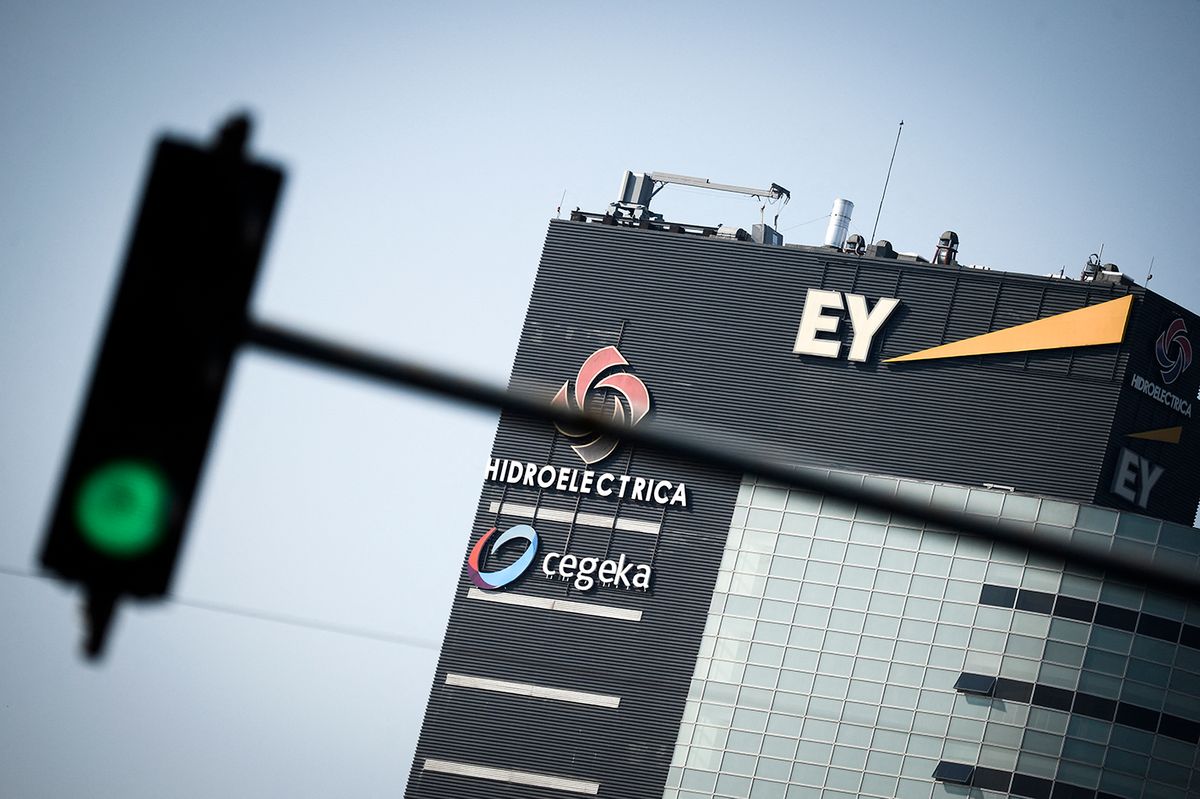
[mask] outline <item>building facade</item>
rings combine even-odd
[[[926,797],[930,796],[1147,797],[1200,795],[1200,607],[905,520],[552,425],[504,414],[497,432],[406,794],[411,797]],[[1190,368],[1196,316],[1127,281],[1072,281],[927,263],[877,248],[869,255],[690,234],[677,226],[621,226],[606,217],[578,214],[550,226],[510,385],[556,402],[728,446],[960,510],[1035,526],[1039,532],[1200,566],[1200,537],[1191,526],[1199,494],[1200,430],[1193,421],[1200,367]]]
[[[1200,607],[974,539],[932,531],[869,510],[746,480],[739,495],[665,794],[673,799],[721,796],[757,799],[960,796],[1180,798],[1200,794],[1197,740],[1200,727]],[[1093,543],[1116,552],[1151,554],[1196,565],[1200,544],[1195,528],[1096,505],[951,484],[846,473],[837,476],[943,507],[1034,526],[1043,534]]]

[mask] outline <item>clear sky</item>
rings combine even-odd
[[[899,119],[906,122],[877,235],[929,258],[944,228],[960,233],[960,261],[1016,271],[1076,274],[1096,250],[1141,281],[1154,258],[1153,290],[1200,310],[1200,281],[1190,247],[1200,210],[1198,2],[827,3],[252,3],[2,3],[0,9],[0,571],[0,794],[19,797],[398,796],[403,790],[496,419],[249,353],[240,356],[174,589],[181,603],[123,611],[101,668],[81,664],[73,595],[52,583],[7,573],[31,571],[129,229],[152,137],[164,129],[205,138],[228,111],[248,107],[258,118],[254,149],[284,162],[290,178],[255,301],[256,313],[394,353],[420,356],[498,382],[507,379],[547,222],[565,191],[564,209],[601,210],[615,198],[623,170],[676,172],[747,185],[784,184],[794,196],[778,221],[787,242],[819,244],[835,196],[857,203],[852,230],[869,235]],[[752,199],[668,187],[654,203],[672,221],[749,226],[759,218]],[[326,632],[201,609],[207,603],[361,629],[388,640]]]

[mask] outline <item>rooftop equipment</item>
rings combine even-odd
[[[773,202],[780,199],[786,204],[790,199],[790,191],[774,182],[767,189],[715,183],[708,179],[662,172],[638,173],[626,171],[622,181],[619,199],[611,205],[607,217],[614,223],[630,223],[645,227],[663,225],[663,216],[649,210],[650,201],[666,184],[673,184],[742,194]],[[763,224],[769,232],[763,231],[762,242],[782,244],[782,237],[774,230]]]
[[[734,225],[722,225],[717,227],[716,238],[723,239],[741,241],[746,241],[751,240],[751,235],[741,228]]]
[[[1098,283],[1113,284],[1124,284],[1131,285],[1135,283],[1133,279],[1120,271],[1116,264],[1111,263],[1107,263],[1102,266],[1100,271],[1095,274],[1094,281]]]
[[[649,175],[649,181],[660,185],[651,191],[644,203],[648,205],[650,199],[667,184],[685,185],[695,187],[736,193],[766,199],[775,200],[783,198],[785,203],[790,200],[790,191],[774,182],[766,189],[714,183],[708,179],[662,172],[654,172]],[[646,176],[642,174],[632,176],[637,179],[645,180]],[[627,181],[631,174],[627,172]]]
[[[883,239],[873,244],[870,248],[869,254],[874,257],[881,258],[896,259],[897,254],[890,241]]]
[[[845,244],[854,207],[854,202],[837,197],[834,202],[825,235],[824,246],[842,249]]]
[[[959,238],[956,232],[948,230],[941,234],[932,262],[941,265],[951,265],[956,264],[959,242]]]
[[[772,246],[782,246],[783,242],[783,238],[781,234],[769,225],[756,223],[752,226],[751,239],[757,243]]]
[[[1133,279],[1121,272],[1117,265],[1110,263],[1101,264],[1099,254],[1091,254],[1080,276],[1080,281],[1107,284],[1122,284],[1131,285],[1135,283]]]

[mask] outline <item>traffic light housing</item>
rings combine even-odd
[[[236,116],[225,125],[211,147],[165,137],[158,142],[117,291],[41,554],[42,566],[85,587],[90,630],[84,647],[90,656],[100,654],[116,600],[124,594],[148,599],[167,593],[234,353],[242,341],[248,321],[248,306],[283,177],[280,168],[247,159],[248,119]]]

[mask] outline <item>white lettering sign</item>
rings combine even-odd
[[[1135,390],[1143,393],[1149,397],[1182,414],[1190,419],[1192,415],[1192,406],[1187,400],[1174,394],[1167,389],[1137,374],[1132,374],[1130,384]]]
[[[491,458],[485,471],[485,481],[498,482],[586,495],[592,494],[638,502],[644,502],[667,506],[687,507],[687,489],[685,483],[630,475],[617,475],[607,472],[599,473],[588,470],[561,466],[541,465],[513,460]]]
[[[826,312],[847,310],[851,328],[851,342],[847,357],[850,361],[865,362],[875,336],[900,302],[896,298],[881,297],[869,311],[866,296],[856,294],[810,288],[807,293],[793,350],[794,353],[833,358],[839,357],[841,342],[835,339],[818,337],[819,333],[837,333],[842,316]]]
[[[1148,507],[1151,490],[1165,472],[1165,468],[1157,465],[1127,448],[1122,448],[1113,476],[1112,493],[1144,509]]]
[[[584,593],[593,588],[598,581],[599,585],[648,590],[653,568],[646,564],[635,564],[629,561],[622,552],[616,560],[591,557],[578,557],[574,555],[549,551],[542,560],[541,570],[549,578],[559,578],[569,581],[574,580],[573,586]]]

